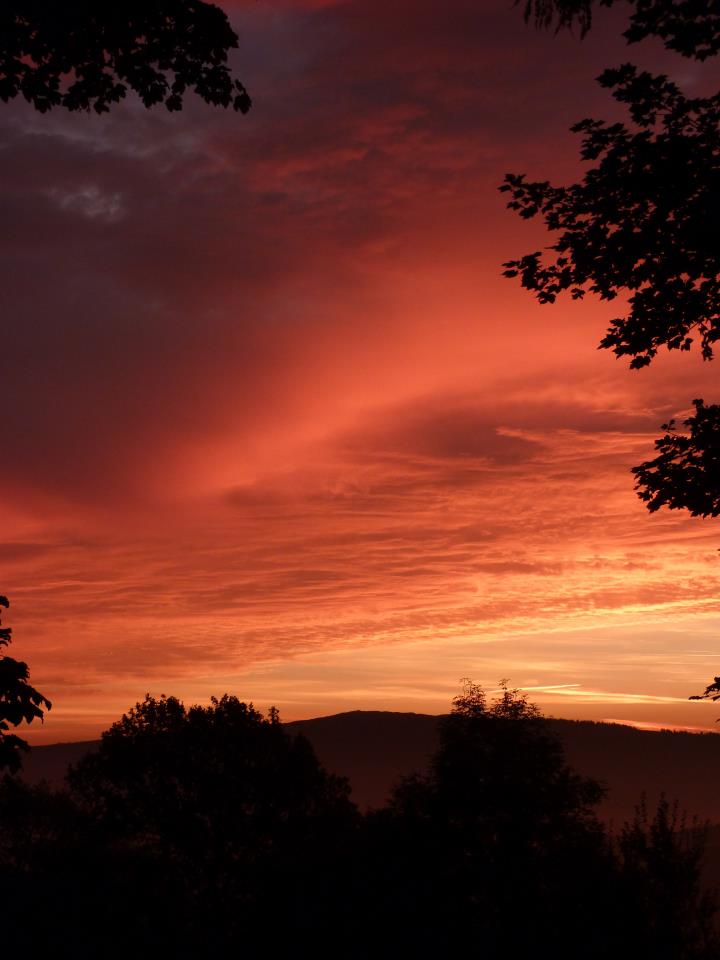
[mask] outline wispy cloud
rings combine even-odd
[[[574,175],[569,124],[606,100],[592,82],[612,47],[602,30],[585,41],[530,33],[507,4],[461,0],[449,15],[430,0],[346,3],[236,4],[240,72],[256,98],[252,114],[241,119],[196,103],[173,117],[127,102],[106,118],[35,114],[20,105],[4,107],[1,115],[3,311],[13,329],[3,344],[3,453],[0,563],[19,650],[58,706],[42,736],[61,729],[83,734],[152,687],[200,696],[234,684],[283,701],[295,711],[368,704],[444,710],[458,678],[477,668],[486,684],[506,675],[530,685],[550,708],[595,710],[611,702],[669,717],[710,668],[720,601],[716,527],[671,515],[649,517],[633,495],[629,467],[650,454],[657,426],[697,395],[713,396],[713,373],[691,356],[664,358],[636,376],[594,349],[613,313],[601,304],[564,304],[542,310],[501,275],[501,262],[546,237],[507,215],[496,189],[506,170],[533,165],[540,176]],[[700,622],[703,654],[678,658]]]

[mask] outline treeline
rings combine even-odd
[[[350,800],[349,783],[324,771],[305,737],[289,734],[273,708],[267,717],[230,695],[190,709],[173,697],[146,698],[104,733],[99,749],[71,769],[64,791],[6,776],[0,788],[0,899],[4,956],[120,957],[139,953],[178,957],[208,957],[218,952],[249,957],[449,957],[457,951],[484,958],[518,957],[528,953],[555,958],[652,957],[656,960],[702,960],[720,955],[713,901],[701,890],[702,831],[685,829],[665,803],[649,817],[643,811],[612,838],[593,813],[603,788],[569,768],[560,745],[533,704],[507,687],[490,705],[480,688],[468,683],[442,724],[439,744],[428,773],[402,779],[383,808],[362,816]]]

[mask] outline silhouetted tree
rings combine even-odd
[[[466,680],[463,692],[454,699],[452,713],[440,723],[440,750],[433,756],[429,776],[409,778],[400,784],[395,792],[393,803],[400,808],[414,808],[418,813],[429,803],[433,811],[454,824],[463,832],[471,831],[477,841],[482,838],[483,856],[487,856],[490,845],[501,845],[504,851],[515,845],[544,844],[554,837],[597,827],[592,809],[602,798],[604,791],[597,782],[579,776],[567,765],[561,743],[549,730],[536,705],[529,703],[526,696],[502,683],[500,696],[488,707],[482,688]]]
[[[623,35],[630,44],[652,36],[661,38],[668,48],[687,56],[691,56],[701,60],[720,51],[720,12],[716,0],[624,0],[631,4],[630,25]],[[584,35],[592,25],[592,13],[594,6],[613,7],[619,0],[515,0],[516,4],[523,3],[526,20],[533,19],[536,25],[543,28],[556,25],[558,29],[570,28],[577,24]]]
[[[125,956],[141,942],[144,950],[170,952],[174,957],[193,958],[229,949],[247,956],[292,952],[299,957],[323,956],[325,943],[337,943],[345,917],[358,906],[345,897],[344,875],[352,862],[359,815],[348,799],[348,785],[322,770],[307,740],[285,731],[274,708],[268,718],[231,696],[213,699],[209,707],[186,707],[174,697],[147,697],[104,734],[97,753],[89,755],[71,772],[69,792],[29,786],[14,777],[0,781],[0,901],[13,922],[2,929],[3,950],[21,950],[32,930],[33,951],[81,960]]]
[[[0,7],[0,99],[6,102],[20,95],[42,113],[58,105],[69,110],[94,110],[100,114],[125,97],[128,89],[133,90],[147,107],[162,103],[171,111],[182,109],[184,93],[191,90],[207,102],[246,113],[252,103],[243,85],[233,77],[227,63],[229,50],[238,47],[238,38],[223,11],[213,4],[196,0],[124,0],[120,3],[91,0],[6,0]]]
[[[98,823],[65,792],[50,789],[46,783],[30,787],[19,778],[7,776],[0,781],[0,898],[4,919],[1,939],[3,956],[14,956],[29,948],[33,956],[51,956],[76,960],[94,960],[98,957],[125,958],[141,943],[146,953],[164,952],[175,956],[189,956],[185,915],[192,913],[192,903],[173,869],[141,845],[128,844]],[[193,956],[203,955],[199,944]]]
[[[715,702],[720,699],[720,677],[715,677],[712,683],[708,685],[702,694],[690,697],[691,700],[697,700],[708,699]]]
[[[720,208],[717,186],[720,173],[719,97],[687,99],[672,81],[626,66],[604,72],[598,81],[620,102],[628,104],[636,128],[589,119],[576,124],[573,130],[584,134],[581,154],[584,160],[599,161],[578,185],[555,187],[546,182],[527,182],[524,175],[508,174],[501,190],[511,192],[510,207],[527,219],[542,214],[548,227],[561,235],[551,248],[558,256],[548,264],[538,251],[506,264],[506,276],[519,278],[544,303],[552,303],[564,290],[581,299],[588,290],[609,301],[628,290],[630,313],[614,321],[601,346],[632,358],[630,366],[637,369],[650,363],[660,346],[687,351],[698,335],[704,358],[711,359],[715,342],[720,336],[720,248],[712,224]]]
[[[349,786],[323,770],[306,738],[287,733],[274,710],[267,720],[251,706],[229,695],[212,699],[210,707],[186,707],[174,697],[146,697],[103,734],[98,751],[87,756],[69,775],[70,788],[84,810],[112,836],[167,866],[176,883],[181,882],[194,912],[188,919],[188,936],[211,938],[216,928],[221,942],[254,942],[253,937],[278,938],[286,934],[273,924],[273,911],[288,914],[284,922],[288,937],[312,922],[319,908],[333,901],[335,880],[344,835],[354,827],[356,812],[348,798]]]
[[[695,414],[682,422],[689,430],[688,435],[677,432],[674,420],[662,426],[668,432],[654,443],[659,455],[654,459],[632,469],[638,480],[639,495],[647,504],[649,510],[656,511],[663,505],[671,509],[687,509],[692,516],[715,517],[720,516],[720,405],[704,405],[703,400],[694,400]]]
[[[481,688],[468,682],[440,729],[440,744],[427,774],[404,778],[397,786],[386,809],[376,816],[374,826],[382,879],[375,908],[385,925],[394,929],[395,943],[409,943],[425,957],[465,949],[472,942],[482,943],[484,957],[507,956],[509,941],[516,956],[541,943],[552,957],[577,956],[574,932],[583,927],[583,956],[595,958],[594,936],[607,947],[601,920],[603,891],[611,890],[611,857],[602,828],[592,810],[604,792],[598,782],[578,776],[566,763],[560,743],[548,729],[537,708],[518,692],[503,684],[500,697],[488,706]]]
[[[595,781],[580,776],[568,766],[561,746],[537,708],[525,696],[501,683],[500,695],[489,705],[481,688],[467,681],[450,714],[442,723],[440,742],[427,774],[403,778],[384,809],[367,818],[368,841],[356,869],[360,876],[373,878],[362,901],[368,921],[362,956],[448,956],[474,949],[490,960],[536,953],[560,959],[655,956],[662,960],[712,960],[718,956],[718,942],[712,931],[713,905],[700,891],[701,834],[687,834],[663,803],[653,821],[640,817],[614,840],[592,812],[604,789]],[[371,938],[378,928],[389,932],[379,952]]]
[[[527,180],[525,175],[508,174],[500,190],[510,193],[509,207],[527,219],[542,215],[548,228],[560,234],[550,248],[556,257],[548,259],[539,251],[505,264],[505,276],[516,277],[544,303],[552,303],[563,291],[578,299],[589,291],[608,301],[628,294],[628,313],[614,320],[600,346],[629,359],[632,369],[647,366],[661,348],[688,350],[697,338],[703,357],[710,360],[720,333],[720,245],[715,224],[720,212],[720,95],[687,98],[673,81],[627,65],[605,71],[597,80],[629,109],[632,125],[585,119],[571,128],[582,135],[581,158],[594,164],[581,181],[566,188]],[[660,456],[634,468],[637,492],[652,511],[663,505],[689,510],[693,515],[716,516],[720,489],[718,470],[720,407],[697,401],[695,416],[684,422],[691,434],[676,434],[674,424],[663,427],[669,433],[655,444]],[[634,0],[627,40],[634,41],[656,35],[671,49],[702,61],[720,51],[720,7],[705,0]],[[542,25],[590,27],[591,0],[528,0],[524,12]],[[614,0],[599,0],[609,7]]]
[[[210,707],[194,706],[188,708],[175,697],[146,697],[101,735],[100,748],[83,759],[70,773],[71,787],[103,820],[112,821],[139,836],[160,837],[175,850],[205,845],[211,837],[207,823],[190,824],[200,809],[224,842],[230,840],[229,828],[240,838],[246,830],[250,838],[256,829],[318,815],[329,810],[347,811],[348,784],[326,773],[319,764],[308,740],[288,733],[280,722],[277,710],[271,710],[269,720],[249,705],[227,694],[220,699],[212,698]]]
[[[713,905],[699,893],[701,834],[686,833],[665,804],[652,822],[643,813],[613,843],[591,812],[601,787],[573,773],[536,707],[507,685],[489,706],[480,687],[467,683],[443,725],[441,741],[427,775],[403,779],[385,808],[360,819],[348,802],[346,785],[322,771],[306,742],[285,732],[275,710],[266,718],[231,696],[188,710],[176,698],[147,698],[105,733],[98,753],[83,760],[71,777],[71,792],[54,792],[7,776],[0,784],[0,902],[11,921],[3,926],[2,944],[9,956],[25,948],[79,960],[124,957],[137,946],[183,958],[229,954],[387,960],[400,957],[433,958],[476,952],[489,960],[540,952],[557,960],[655,957],[659,960],[714,960],[719,954],[712,932]]]
[[[17,727],[22,723],[30,723],[35,719],[43,720],[44,710],[52,709],[50,701],[29,684],[29,669],[27,663],[13,659],[2,653],[2,648],[11,644],[11,628],[0,627],[0,771],[6,768],[15,773],[22,766],[20,752],[29,750],[27,742],[16,735],[8,732],[11,726]],[[7,597],[0,596],[0,608],[10,606]]]
[[[720,942],[714,923],[717,907],[715,895],[702,888],[701,869],[706,843],[706,828],[696,823],[688,824],[663,797],[653,817],[649,817],[644,798],[638,807],[634,819],[623,827],[616,841],[619,863],[619,881],[625,911],[635,920],[628,927],[627,956],[651,956],[657,960],[696,960],[718,956],[720,952]]]

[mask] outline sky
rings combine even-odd
[[[225,6],[241,39],[232,63],[255,101],[246,118],[189,99],[179,115],[128,100],[106,117],[36,113],[25,104],[0,105],[2,409],[0,588],[12,601],[3,623],[13,628],[13,655],[30,663],[32,682],[54,702],[46,723],[26,729],[35,743],[93,738],[147,692],[201,702],[227,691],[264,709],[275,703],[287,720],[362,708],[443,713],[466,676],[492,691],[504,677],[554,716],[713,729],[720,706],[689,701],[718,671],[720,526],[676,513],[649,514],[634,493],[630,467],[649,457],[661,423],[688,410],[694,397],[716,400],[717,369],[696,354],[664,354],[640,373],[596,346],[619,307],[591,300],[540,307],[516,282],[502,278],[502,262],[551,243],[542,226],[509,213],[497,188],[509,170],[566,184],[582,173],[572,123],[588,115],[611,119],[622,115],[592,78],[627,59],[668,72],[691,93],[717,82],[717,66],[684,61],[648,44],[628,50],[620,38],[622,11],[602,11],[587,38],[536,32],[508,0],[239,1]]]

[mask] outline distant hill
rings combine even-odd
[[[80,741],[33,747],[28,754],[22,754],[23,767],[22,772],[23,778],[31,783],[38,783],[45,779],[54,786],[61,786],[69,766],[76,763],[89,752],[97,748],[99,741]]]
[[[618,724],[549,719],[548,724],[564,744],[569,763],[579,772],[602,781],[610,792],[600,808],[600,816],[619,825],[631,817],[644,792],[651,812],[663,793],[691,816],[720,823],[720,736],[714,733],[702,734],[667,731],[644,731]],[[321,761],[329,770],[349,777],[353,788],[353,798],[361,807],[381,805],[398,776],[424,769],[437,744],[439,717],[418,714],[356,711],[327,717],[290,723],[289,728],[304,733],[313,744]]]
[[[603,781],[610,791],[599,811],[602,817],[619,825],[631,816],[644,791],[647,796],[648,807],[651,812],[662,792],[690,815],[720,824],[720,735],[664,731],[651,732],[620,725],[585,721],[553,720],[547,721],[564,743],[570,764],[581,773]],[[288,730],[302,733],[312,742],[321,762],[331,771],[349,778],[355,802],[363,808],[382,805],[396,779],[411,772],[424,770],[437,743],[438,717],[419,714],[366,711],[357,711],[326,717],[289,723]],[[59,786],[68,766],[97,745],[95,741],[35,747],[24,762],[24,777],[34,783],[44,778]]]

